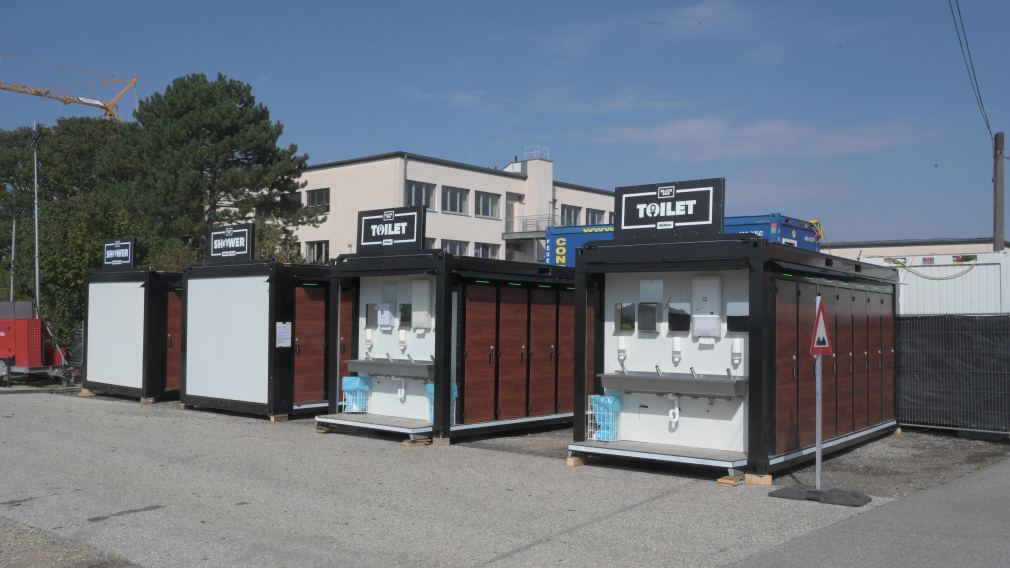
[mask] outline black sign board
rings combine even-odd
[[[241,224],[231,226],[212,228],[209,232],[208,244],[209,250],[208,262],[215,263],[249,262],[253,260],[255,252],[254,241],[254,224]]]
[[[136,239],[132,237],[128,238],[109,240],[105,241],[103,250],[102,270],[131,270],[135,268],[135,261]]]
[[[425,211],[422,206],[378,210],[362,211],[358,213],[358,234],[357,253],[362,254],[372,254],[390,252],[422,251],[424,247],[425,233]]]
[[[725,178],[683,181],[615,188],[615,217],[614,240],[666,240],[719,234],[723,233]]]

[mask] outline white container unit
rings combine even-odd
[[[426,384],[431,383],[435,352],[435,319],[432,313],[434,302],[434,276],[420,274],[382,277],[361,277],[359,286],[357,327],[359,339],[355,360],[348,361],[348,370],[371,377],[371,390],[367,407],[369,414],[424,422],[430,426],[430,402],[426,394]]]
[[[617,427],[617,440],[741,453],[746,452],[747,411],[745,382],[748,365],[747,332],[734,331],[730,323],[748,315],[748,278],[745,270],[715,273],[685,272],[647,273],[614,273],[606,275],[603,332],[603,371],[601,379],[605,394],[620,398],[620,412]]]
[[[895,268],[899,274],[898,299],[898,316],[940,315],[973,315],[1010,313],[1010,254],[1005,250],[1000,252],[978,253],[862,257],[864,262]]]

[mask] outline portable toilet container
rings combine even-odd
[[[413,437],[453,437],[571,423],[575,365],[572,332],[575,308],[572,270],[539,264],[455,256],[439,250],[424,250],[423,209],[401,208],[360,213],[358,254],[338,257],[334,268],[335,288],[340,290],[338,322],[342,343],[337,351],[338,365],[346,374],[334,377],[330,390],[331,414],[315,418],[319,428],[382,431]],[[395,244],[373,235],[375,224],[408,227]]]
[[[328,353],[330,296],[330,268],[325,266],[293,265],[270,262],[248,262],[253,250],[252,226],[242,226],[225,237],[242,252],[216,260],[212,256],[209,265],[188,268],[183,274],[186,295],[184,361],[181,402],[187,407],[227,410],[267,416],[274,420],[285,420],[290,414],[325,411],[327,406],[326,379],[330,357]],[[240,237],[249,240],[243,245],[237,244]],[[214,248],[215,236],[212,230],[211,243]],[[227,250],[222,245],[211,250]]]
[[[181,274],[172,272],[160,272],[134,266],[135,239],[121,239],[106,242],[102,269],[89,272],[86,281],[86,306],[84,346],[83,387],[91,392],[135,397],[145,402],[178,396],[181,381],[182,353],[182,303]]]
[[[595,364],[601,371],[591,385],[576,384],[574,440],[568,449],[571,456],[613,456],[650,461],[708,466],[762,474],[813,458],[816,428],[815,359],[810,353],[818,296],[824,304],[828,333],[836,353],[823,361],[823,434],[825,454],[895,429],[894,327],[896,271],[776,243],[749,234],[723,235],[719,220],[724,182],[720,178],[619,189],[615,240],[590,244],[580,251],[576,272],[576,305],[584,305],[595,291],[597,300],[576,315],[575,346],[587,345],[587,333],[595,332]],[[586,358],[576,352],[576,374],[583,373]],[[694,215],[683,213],[687,208],[678,202],[695,200]]]

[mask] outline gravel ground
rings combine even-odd
[[[0,567],[7,568],[127,568],[137,566],[114,555],[100,551],[72,539],[66,538],[12,521],[0,519]],[[9,507],[10,503],[0,503]]]
[[[569,430],[415,448],[379,438],[316,433],[311,419],[275,424],[259,419],[218,413],[180,410],[176,403],[144,405],[119,400],[38,394],[0,397],[0,451],[5,468],[0,480],[0,516],[119,556],[142,566],[484,566],[653,565],[671,562],[693,566],[719,566],[738,561],[891,502],[893,497],[877,495],[869,507],[855,509],[768,498],[765,487],[717,487],[713,470],[688,475],[665,468],[635,469],[619,462],[573,468],[561,465]],[[888,437],[873,444],[912,444],[929,436]],[[985,445],[962,459],[989,460],[992,446]],[[890,459],[886,452],[867,459]],[[855,460],[858,450],[841,457]],[[934,463],[950,463],[950,455]]]

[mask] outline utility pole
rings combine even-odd
[[[17,194],[17,187],[13,184],[8,184],[6,189],[10,192],[11,198],[12,223],[11,257],[10,262],[10,278],[9,299],[10,303],[14,301],[15,269],[16,245],[16,223],[17,217],[16,208],[17,202],[16,198]]]
[[[39,196],[38,173],[38,150],[41,140],[41,135],[37,129],[37,124],[33,122],[33,132],[32,136],[33,150],[34,190],[34,264],[35,290],[35,316],[40,319],[40,285],[39,232]]]
[[[1003,250],[1005,241],[1004,226],[1005,213],[1004,208],[1004,145],[1004,132],[997,132],[994,137],[994,163],[993,188],[994,208],[993,241],[993,252],[999,252]]]

